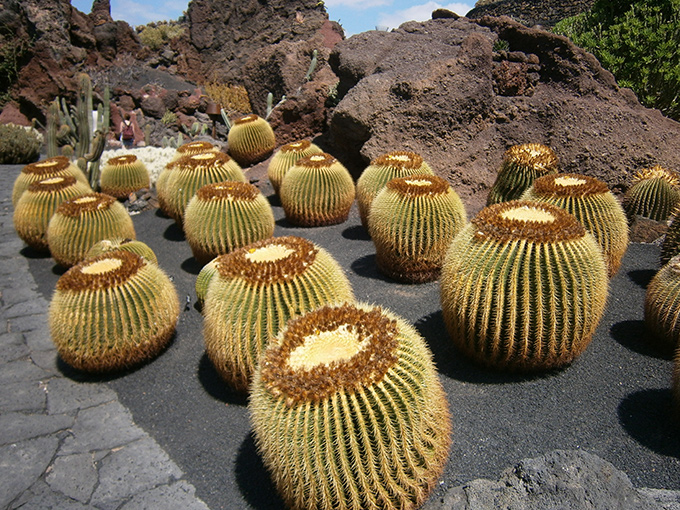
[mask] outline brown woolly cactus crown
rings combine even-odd
[[[177,148],[175,158],[173,159],[177,159],[183,156],[190,155],[199,154],[205,152],[219,152],[219,148],[213,144],[209,142],[205,141],[193,141],[188,143],[184,144]]]
[[[119,156],[113,157],[108,159],[106,163],[108,165],[113,165],[120,166],[135,164],[138,160],[137,156],[132,154],[127,154]]]
[[[85,257],[86,259],[93,258],[105,253],[118,250],[128,251],[136,254],[142,257],[152,263],[157,264],[157,257],[151,248],[143,242],[132,239],[113,238],[115,239],[104,239],[94,244],[88,251]]]
[[[307,140],[302,140],[284,145],[275,153],[268,167],[268,177],[274,189],[275,193],[279,193],[282,180],[287,172],[298,160],[315,153],[321,153],[322,151],[319,147]]]
[[[536,194],[549,196],[552,195],[581,197],[604,194],[609,192],[608,186],[601,180],[588,176],[577,174],[560,174],[558,175],[551,175],[542,177],[534,181],[533,187]]]
[[[140,270],[146,263],[143,258],[127,252],[118,251],[111,253],[106,253],[83,262],[67,271],[58,281],[56,287],[57,291],[64,291],[81,292],[94,289],[99,290],[104,290],[118,287],[124,284]]]
[[[381,166],[392,167],[400,169],[412,169],[421,171],[429,167],[429,166],[420,155],[409,151],[394,151],[379,156],[370,162],[370,166]]]
[[[64,216],[75,218],[87,213],[104,210],[110,208],[112,204],[117,202],[115,198],[109,195],[101,193],[92,193],[84,196],[75,198],[62,203],[57,210],[58,213]]]
[[[397,192],[405,196],[413,197],[439,195],[447,193],[450,187],[446,181],[440,177],[427,175],[416,175],[414,176],[393,179],[386,184],[387,188]]]
[[[235,181],[226,181],[222,182],[209,184],[200,188],[195,194],[199,199],[204,201],[217,200],[235,200],[252,201],[260,194],[259,190],[254,186],[248,183]]]
[[[66,175],[60,176],[49,177],[29,184],[27,189],[33,192],[44,192],[48,193],[60,190],[76,184],[77,180],[72,175]]]
[[[27,189],[30,184],[53,176],[68,175],[75,177],[80,182],[89,186],[89,184],[82,171],[65,156],[57,156],[25,165],[16,179],[13,186],[12,197],[12,202],[15,207],[22,193]]]
[[[514,145],[507,150],[504,156],[504,160],[526,167],[530,167],[543,172],[541,173],[556,172],[558,169],[558,159],[553,150],[543,144],[533,143],[526,144]]]
[[[676,186],[680,185],[680,174],[677,172],[664,167],[660,165],[654,165],[654,166],[640,170],[633,177],[631,184],[633,185],[641,181],[649,179],[662,179],[671,185]]]

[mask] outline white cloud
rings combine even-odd
[[[390,5],[392,4],[392,0],[324,0],[324,3],[327,8],[337,8],[341,7],[360,10]]]
[[[412,6],[406,9],[388,13],[381,13],[378,18],[378,26],[389,29],[396,28],[403,23],[407,21],[424,21],[430,19],[432,11],[441,8],[447,9],[456,13],[462,16],[473,8],[474,4],[458,3],[451,3],[443,5],[433,1],[430,1],[424,4]]]

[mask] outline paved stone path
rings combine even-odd
[[[118,400],[116,393],[105,385],[76,382],[63,376],[57,367],[56,351],[50,339],[47,317],[48,302],[37,292],[36,283],[28,270],[28,262],[21,252],[25,245],[15,233],[12,220],[11,192],[14,180],[21,166],[0,166],[0,316],[2,322],[0,335],[0,509],[77,509],[128,510],[148,508],[170,510],[207,510],[208,506],[195,496],[195,487],[184,479],[184,474],[155,441],[134,423],[129,412]]]

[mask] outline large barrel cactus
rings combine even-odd
[[[617,272],[628,246],[628,222],[622,206],[604,182],[592,177],[578,174],[553,174],[537,178],[531,187],[522,195],[522,200],[526,200],[552,204],[562,208],[574,215],[595,238],[602,248],[610,278]]]
[[[438,277],[447,248],[457,233],[465,226],[467,219],[464,205],[458,195],[444,179],[434,175],[420,174],[407,177],[395,178],[389,181],[372,201],[368,219],[368,230],[376,249],[376,262],[381,272],[399,281],[410,283],[430,282]]]
[[[608,279],[604,259],[598,244],[573,215],[558,207],[543,203],[511,201],[486,207],[451,243],[444,262],[441,277],[441,304],[446,326],[455,345],[465,354],[484,365],[501,369],[528,371],[543,370],[565,366],[582,353],[590,342],[603,313],[608,293]]]
[[[487,205],[518,199],[532,184],[536,178],[559,171],[559,161],[552,149],[542,144],[530,143],[511,146],[505,153],[494,184],[487,197]]]
[[[319,147],[308,140],[303,140],[291,143],[282,146],[279,150],[275,152],[268,166],[268,177],[276,194],[279,193],[282,180],[287,171],[300,159],[310,155],[323,152]]]
[[[249,166],[264,160],[268,158],[272,153],[276,145],[275,134],[268,121],[255,114],[249,114],[237,118],[230,129],[228,135],[228,152],[240,165]]]
[[[432,170],[419,154],[408,151],[394,151],[382,155],[375,159],[364,169],[356,183],[356,195],[361,223],[366,228],[368,224],[368,215],[372,201],[387,183],[393,178],[404,177],[417,174],[433,174]]]
[[[652,333],[652,340],[661,351],[671,355],[680,344],[680,256],[675,256],[657,272],[648,285],[646,291],[644,311],[644,319],[648,328]]]
[[[33,163],[24,166],[14,182],[12,194],[12,204],[15,206],[22,194],[28,187],[32,183],[51,177],[69,175],[74,177],[80,182],[89,186],[87,179],[83,172],[65,156],[56,156]]]
[[[322,307],[292,320],[265,352],[252,384],[249,406],[257,447],[279,493],[290,509],[416,509],[423,503],[441,475],[451,442],[451,421],[447,402],[426,343],[413,327],[387,310],[361,303]]]
[[[157,355],[169,342],[174,332],[179,313],[179,300],[172,282],[159,267],[132,253],[118,250],[86,260],[69,269],[58,281],[49,309],[49,324],[52,339],[61,358],[67,363],[77,369],[90,372],[108,372],[130,368]]]
[[[115,157],[109,159],[101,170],[100,179],[100,186],[102,192],[120,199],[128,198],[129,194],[139,190],[150,186],[150,178],[146,165],[133,154],[129,154]]]
[[[324,249],[303,238],[288,236],[263,240],[218,257],[215,262],[218,271],[210,280],[203,306],[206,352],[220,374],[236,390],[245,391],[254,370],[264,349],[291,317],[328,303],[353,300],[353,292],[348,279],[334,258]]]
[[[680,175],[676,172],[656,164],[655,166],[641,170],[634,176],[631,186],[624,195],[623,206],[629,217],[639,216],[658,221],[666,221],[680,203]]]

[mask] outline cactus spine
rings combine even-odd
[[[486,207],[451,243],[444,262],[441,277],[441,300],[444,319],[453,342],[464,354],[485,365],[502,369],[530,371],[556,368],[568,364],[588,346],[604,310],[608,289],[606,268],[600,247],[574,216],[560,208],[544,203],[511,201]]]
[[[387,310],[359,303],[323,307],[291,320],[265,353],[253,381],[249,406],[257,447],[276,487],[289,508],[312,509],[418,508],[435,485],[446,461],[451,440],[451,421],[447,402],[425,342],[413,327]]]
[[[276,194],[279,194],[282,180],[287,172],[298,160],[313,154],[323,152],[320,148],[308,140],[302,140],[282,146],[273,156],[268,166],[268,177],[273,187]]]
[[[678,173],[672,170],[657,165],[650,168],[643,169],[634,176],[631,186],[624,196],[623,207],[630,218],[637,215],[657,221],[664,221],[668,219],[674,210],[680,203],[680,177]]]
[[[102,192],[120,199],[127,198],[129,194],[143,188],[148,188],[150,184],[149,173],[144,163],[134,155],[129,154],[121,156],[110,158],[102,169],[101,176],[101,188]]]
[[[55,156],[44,160],[29,164],[23,167],[21,172],[15,180],[12,193],[12,205],[16,205],[23,192],[27,190],[30,184],[48,178],[53,177],[70,175],[76,178],[80,182],[89,186],[87,179],[77,166],[71,163],[67,157],[63,156]]]
[[[119,250],[128,251],[142,257],[150,263],[157,264],[157,257],[151,248],[146,244],[138,240],[130,239],[115,238],[113,239],[104,239],[94,244],[85,255],[85,259],[90,259],[109,252]]]
[[[671,220],[663,240],[661,248],[660,259],[661,266],[666,264],[676,255],[680,254],[680,221],[678,217],[680,213],[680,208],[676,208],[671,216]]]
[[[254,114],[249,114],[236,119],[228,133],[228,152],[241,166],[249,166],[264,160],[268,158],[272,153],[276,145],[275,135],[267,120]]]
[[[646,291],[644,311],[644,319],[648,328],[652,333],[657,346],[665,353],[672,354],[680,344],[680,256],[675,256],[657,272],[650,282]]]

